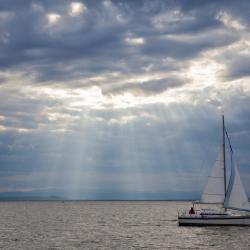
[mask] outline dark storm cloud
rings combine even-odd
[[[63,61],[69,61],[73,59],[89,57],[98,54],[106,53],[103,48],[107,49],[111,48],[115,49],[119,43],[119,35],[122,31],[122,26],[118,29],[116,23],[112,24],[109,16],[102,16],[101,12],[99,13],[92,9],[90,14],[86,14],[84,18],[70,18],[68,14],[69,1],[60,2],[56,1],[48,2],[44,1],[29,1],[25,8],[18,5],[16,10],[14,11],[14,15],[9,22],[3,23],[3,30],[8,36],[8,41],[3,43],[1,47],[1,65],[4,67],[19,65],[24,63],[29,65],[55,63]],[[54,12],[64,17],[63,24],[53,27],[53,25],[49,26],[47,18],[48,14]],[[42,9],[37,11],[32,9],[32,4],[38,4]],[[106,22],[106,26],[100,25],[102,21]],[[93,23],[94,19],[97,22]],[[98,14],[101,16],[98,18]]]
[[[250,56],[248,55],[239,55],[235,54],[228,60],[227,61],[227,67],[228,65],[227,71],[224,76],[228,79],[226,80],[233,80],[242,78],[250,76],[250,67],[249,69],[250,61]]]
[[[237,39],[236,35],[217,32],[219,37],[215,39],[209,33],[202,38],[189,40],[184,39],[162,38],[162,36],[177,34],[193,34],[208,31],[212,29],[218,29],[223,26],[215,17],[220,9],[227,9],[223,1],[216,4],[207,2],[197,4],[192,1],[185,2],[171,1],[166,2],[160,1],[140,1],[135,3],[131,1],[116,1],[110,2],[90,1],[83,2],[87,9],[79,16],[72,17],[68,15],[70,1],[26,1],[16,1],[1,1],[0,8],[3,18],[1,25],[0,67],[6,69],[10,67],[24,71],[28,74],[34,73],[39,81],[73,79],[86,74],[98,74],[111,71],[126,72],[135,70],[134,61],[138,72],[143,72],[145,67],[151,63],[152,58],[162,59],[168,57],[180,60],[190,58],[208,49],[230,44]],[[55,13],[61,16],[57,24],[49,26],[47,18],[48,13]],[[125,43],[127,38],[132,38],[143,37],[145,44],[139,45]],[[153,62],[157,65],[161,62]]]
[[[175,40],[174,38],[168,39],[155,39],[149,40],[148,44],[146,44],[143,50],[146,54],[151,54],[157,56],[157,55],[161,56],[165,54],[171,57],[179,59],[185,59],[195,57],[199,52],[214,48],[217,48],[228,45],[237,40],[237,36],[231,33],[218,30],[213,33],[208,33],[204,36],[198,37],[200,36],[192,36],[188,37],[188,38],[184,36],[182,40],[178,39],[178,35]],[[217,39],[214,39],[214,35],[216,35]]]
[[[187,0],[151,1],[147,0],[129,1],[81,1],[85,7],[79,15],[72,16],[69,12],[70,0],[0,0],[0,189],[41,188],[54,184],[54,189],[70,184],[75,185],[84,183],[87,194],[93,186],[99,190],[120,191],[125,193],[139,181],[134,177],[139,175],[145,188],[151,188],[152,181],[163,183],[165,193],[172,187],[164,184],[175,180],[176,187],[186,180],[189,185],[180,187],[182,193],[192,185],[190,175],[195,175],[199,186],[213,161],[221,143],[220,122],[218,108],[223,108],[227,118],[227,126],[239,160],[240,169],[243,174],[249,173],[249,149],[250,133],[249,110],[250,100],[247,88],[231,84],[231,80],[244,79],[249,76],[249,55],[243,51],[249,38],[249,1],[215,1]],[[199,69],[199,62],[205,59],[217,61],[227,69],[220,74],[223,81],[210,86],[203,86],[204,79],[209,83],[213,73],[204,62]],[[123,99],[123,93],[128,93],[145,102],[138,104]],[[90,90],[86,93],[93,85],[98,90],[93,94]],[[121,96],[118,104],[109,101]],[[234,46],[242,41],[247,41],[245,46]],[[163,96],[170,90],[176,91],[170,96]],[[158,174],[159,178],[150,178],[150,174]],[[190,69],[195,61],[194,70],[190,74]],[[224,79],[230,86],[224,85]],[[104,103],[98,104],[98,98]],[[198,74],[198,78],[190,79]],[[250,177],[246,177],[246,184]],[[212,52],[218,55],[213,57]],[[38,176],[32,177],[35,172]],[[166,174],[160,179],[162,173]]]
[[[102,93],[106,95],[106,94],[110,95],[117,94],[125,92],[129,92],[134,94],[137,95],[155,95],[163,92],[170,88],[174,88],[179,87],[185,84],[185,82],[184,81],[177,78],[171,77],[173,78],[168,78],[157,80],[150,81],[146,81],[134,84],[128,83],[121,84],[120,86],[114,86],[108,87],[103,89]]]

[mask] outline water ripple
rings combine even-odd
[[[183,202],[63,202],[0,202],[0,212],[1,216],[0,231],[0,249],[31,249],[105,249],[212,249],[250,249],[250,227],[207,227],[198,228],[182,227],[178,227],[176,219],[177,211],[188,206],[188,204]]]

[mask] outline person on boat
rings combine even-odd
[[[193,207],[191,207],[189,211],[190,216],[191,214],[195,214],[195,211]]]

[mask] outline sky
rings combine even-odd
[[[221,145],[221,114],[225,114],[226,124],[245,189],[250,197],[250,54],[250,0],[235,1],[164,0],[126,0],[101,1],[93,0],[80,1],[62,0],[0,0],[0,196],[57,196],[77,199],[190,199],[199,197]]]

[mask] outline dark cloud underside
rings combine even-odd
[[[249,193],[250,176],[249,171],[250,126],[249,117],[250,94],[249,81],[250,44],[249,17],[250,2],[246,0],[236,1],[227,0],[216,1],[182,0],[95,1],[43,0],[0,0],[0,192],[42,191],[67,194],[76,197],[102,196],[102,191],[114,195],[136,194],[139,198],[151,192],[159,198],[164,194],[198,194],[200,190],[220,144],[220,112],[225,111],[227,125],[237,156],[244,183]]]

